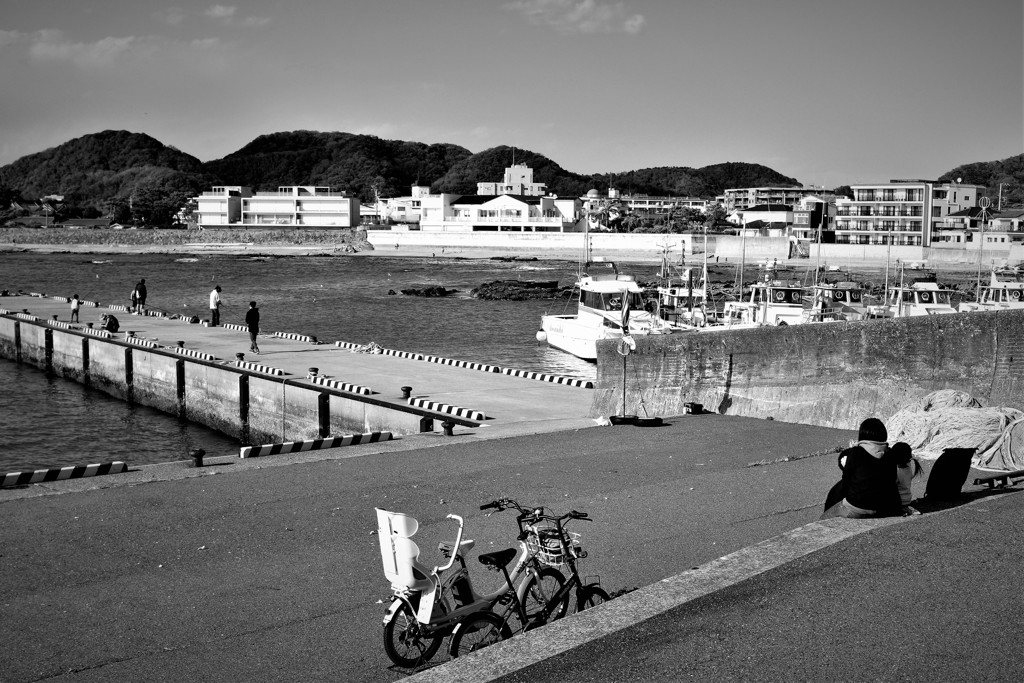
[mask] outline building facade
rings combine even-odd
[[[196,218],[200,228],[228,227],[249,228],[297,229],[301,228],[324,229],[350,228],[360,224],[359,200],[327,187],[311,186],[282,186],[275,192],[252,192],[250,188],[242,186],[217,186],[196,198]]]
[[[499,183],[477,183],[477,195],[497,196],[503,194],[529,196],[542,196],[546,194],[546,186],[542,183],[535,183],[533,177],[533,169],[522,164],[515,164],[505,169],[503,181]]]
[[[722,204],[728,214],[749,209],[751,207],[766,204],[778,204],[794,206],[804,197],[810,195],[822,196],[828,200],[834,197],[833,193],[821,189],[796,187],[755,187],[753,188],[734,188],[724,190],[724,194],[717,198],[718,202]]]
[[[844,197],[837,199],[835,234],[837,244],[886,244],[930,247],[936,241],[946,216],[976,206],[982,186],[911,179],[880,183],[852,185],[853,199]]]

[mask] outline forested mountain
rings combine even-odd
[[[998,161],[980,162],[959,166],[941,176],[939,180],[943,182],[954,182],[958,179],[964,183],[983,185],[987,188],[985,193],[991,200],[993,209],[998,206],[999,190],[1002,183],[1002,207],[1011,206],[1024,207],[1024,153]]]
[[[382,139],[372,136],[336,132],[294,131],[260,136],[241,149],[221,159],[208,162],[203,166],[207,171],[220,178],[223,184],[248,186],[256,190],[275,190],[278,186],[297,185],[328,186],[351,193],[366,201],[374,199],[374,188],[384,197],[408,195],[413,183],[427,184],[445,175],[448,170],[471,155],[469,150],[452,144],[430,144]]]
[[[80,137],[56,147],[23,157],[0,169],[0,192],[27,199],[35,199],[49,195],[64,195],[64,204],[77,214],[94,215],[117,213],[121,204],[125,207],[134,202],[159,210],[161,217],[178,209],[189,198],[217,179],[206,174],[199,160],[144,134],[109,130]]]
[[[759,164],[731,162],[702,167],[660,167],[589,176],[568,171],[540,153],[501,145],[475,154],[458,145],[417,143],[337,132],[297,131],[263,135],[225,158],[204,163],[145,134],[109,130],[80,137],[59,146],[24,157],[0,169],[0,202],[6,206],[11,198],[35,199],[52,194],[64,194],[66,215],[111,216],[114,220],[166,224],[186,200],[215,185],[245,185],[257,190],[272,190],[285,185],[327,186],[354,194],[364,201],[371,201],[378,192],[382,198],[407,195],[412,184],[431,185],[432,191],[473,195],[479,182],[499,182],[505,168],[516,162],[533,168],[535,180],[560,196],[582,196],[592,188],[604,193],[611,186],[630,194],[693,196],[711,198],[730,187],[799,186],[800,182]],[[1004,185],[1003,206],[1024,205],[1024,154],[998,161],[967,164],[942,175],[939,180],[983,184],[995,204],[1000,182]]]

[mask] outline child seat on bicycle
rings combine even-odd
[[[436,579],[433,575],[433,570],[419,561],[420,548],[410,539],[418,532],[419,524],[416,519],[402,513],[396,513],[376,508],[378,523],[378,533],[385,576],[390,581],[393,590],[428,591],[434,589]]]

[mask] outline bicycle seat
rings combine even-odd
[[[487,566],[504,567],[508,565],[514,558],[517,552],[515,548],[510,548],[505,550],[482,554],[478,558],[479,562]]]

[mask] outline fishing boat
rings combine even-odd
[[[598,341],[623,339],[624,332],[629,335],[669,334],[680,330],[648,311],[644,306],[643,291],[633,275],[619,273],[616,264],[610,261],[587,261],[576,282],[573,297],[578,303],[575,314],[541,316],[541,329],[537,334],[538,341],[545,341],[551,346],[586,360],[596,361]]]
[[[989,284],[978,289],[978,294],[976,302],[961,302],[958,308],[959,312],[975,311],[1006,310],[1024,308],[1024,281],[1020,281],[1020,275],[1014,272],[1014,281],[999,280],[997,271],[992,271]]]
[[[861,320],[869,317],[868,308],[877,297],[867,294],[859,283],[851,281],[843,281],[834,283],[820,283],[811,286],[811,297],[812,303],[807,315],[812,321],[851,320]]]
[[[888,288],[885,301],[881,304],[867,306],[867,318],[896,318],[954,313],[958,312],[952,305],[953,290],[942,289],[934,280],[918,280],[908,284],[901,283]]]
[[[810,318],[805,314],[804,302],[805,292],[803,286],[798,282],[782,280],[769,280],[755,283],[751,285],[748,298],[744,300],[726,302],[720,323],[725,327],[783,326],[811,322]]]

